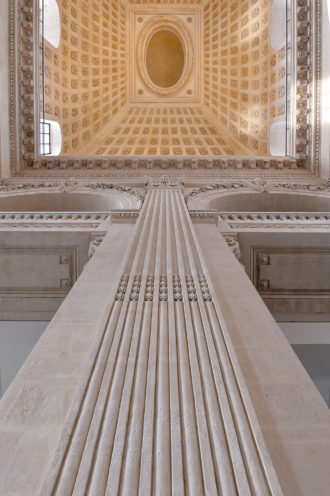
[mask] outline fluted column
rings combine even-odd
[[[59,495],[184,495],[282,495],[281,489],[261,433],[238,363],[206,265],[180,188],[165,186],[150,187],[118,277],[118,289],[114,300],[109,303],[109,314],[91,363],[87,365],[66,423],[57,451],[41,492],[44,496]]]

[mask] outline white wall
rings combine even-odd
[[[292,345],[322,344],[330,344],[330,322],[278,322],[279,326],[290,343]]]
[[[0,321],[0,398],[1,398],[27,357],[47,326],[49,321]]]
[[[313,345],[299,344],[297,345],[293,345],[292,347],[298,357],[328,406],[330,408],[330,344],[315,344]]]

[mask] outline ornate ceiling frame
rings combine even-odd
[[[122,157],[41,157],[37,152],[39,139],[36,132],[36,122],[39,111],[39,99],[36,91],[39,61],[38,46],[38,0],[9,0],[9,9],[10,103],[11,171],[15,176],[38,173],[42,170],[52,169],[58,174],[66,170],[74,171],[79,170],[98,170],[109,171],[121,169],[127,170],[184,169],[188,174],[191,169],[212,169],[221,171],[223,169],[287,169],[304,168],[318,175],[320,140],[320,43],[319,39],[321,14],[320,0],[296,0],[295,30],[296,34],[296,97],[297,101],[296,110],[295,157],[136,157],[132,156]]]
[[[137,61],[140,74],[145,84],[155,93],[167,96],[176,94],[179,91],[185,86],[191,75],[193,64],[193,50],[191,37],[183,22],[176,16],[164,16],[160,17],[155,16],[147,22],[138,40],[137,53]],[[146,65],[146,53],[148,46],[148,44],[153,35],[162,30],[168,30],[175,34],[179,39],[181,41],[184,52],[184,65],[182,73],[175,85],[168,87],[159,87],[151,80]]]

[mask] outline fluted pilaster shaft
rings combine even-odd
[[[118,277],[118,290],[114,301],[109,301],[109,314],[74,402],[52,466],[42,490],[42,495],[158,495],[261,495],[282,495],[281,490],[264,442],[221,312],[221,303],[217,299],[180,188],[164,188],[149,190]]]

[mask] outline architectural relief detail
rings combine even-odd
[[[288,181],[286,182],[278,182],[275,180],[266,180],[261,178],[257,178],[253,180],[246,179],[241,181],[217,183],[205,185],[201,186],[190,191],[185,197],[187,202],[192,197],[214,191],[222,191],[246,189],[252,191],[256,191],[268,193],[282,189],[283,190],[291,190],[297,192],[321,192],[330,193],[330,187],[328,183],[321,181],[310,183],[301,182],[297,183]]]
[[[0,246],[0,262],[2,269],[0,272],[0,294],[3,297],[37,297],[39,298],[64,297],[68,292],[77,279],[77,261],[78,253],[76,248],[59,246],[33,246],[11,245],[9,246]],[[35,274],[30,267],[37,264],[38,270]],[[16,268],[14,278],[11,266]]]
[[[49,212],[6,212],[0,213],[0,230],[34,229],[43,230],[69,230],[73,229],[80,230],[96,230],[102,223],[105,228],[105,223],[111,220],[111,222],[129,221],[133,221],[137,219],[139,215],[139,210],[112,210],[109,212],[93,212],[71,213]],[[108,227],[112,224],[108,222]]]
[[[189,301],[197,301],[197,296],[195,284],[194,279],[192,276],[186,276],[186,284],[187,288],[188,296]]]
[[[252,229],[255,230],[261,230],[265,229],[270,230],[280,230],[284,231],[288,229],[293,230],[308,230],[314,232],[318,230],[325,231],[330,231],[330,223],[325,224],[307,223],[309,224],[297,223],[274,223],[268,222],[270,223],[265,223],[259,222],[261,223],[250,223],[240,224],[238,223],[231,226],[238,230],[245,230],[247,231]]]
[[[139,295],[141,286],[142,275],[141,274],[137,274],[134,278],[134,279],[130,294],[130,301],[136,301],[139,299]]]
[[[159,300],[165,302],[169,301],[168,300],[168,284],[167,277],[166,275],[162,275],[160,278],[159,289]]]
[[[149,169],[158,169],[179,170],[183,169],[186,171],[197,169],[203,170],[204,169],[222,170],[226,169],[235,170],[239,169],[248,170],[253,170],[257,169],[262,170],[268,169],[275,170],[280,170],[284,169],[288,170],[297,168],[295,159],[289,159],[277,157],[262,157],[252,158],[248,156],[244,157],[226,156],[221,158],[217,157],[202,156],[192,157],[186,156],[182,157],[170,156],[165,157],[157,156],[142,157],[140,156],[117,156],[111,159],[102,157],[96,159],[76,158],[68,157],[50,160],[43,157],[34,160],[33,165],[33,170],[71,170],[69,171],[83,170],[88,171],[89,169],[106,171],[127,170],[138,170],[146,171]]]
[[[322,212],[300,213],[285,212],[281,213],[271,212],[249,213],[226,213],[218,212],[218,218],[225,222],[231,228],[237,230],[245,230],[256,229],[261,230],[265,229],[272,230],[284,230],[288,229],[293,230],[308,230],[312,231],[319,230],[330,230],[330,215]]]
[[[213,211],[193,210],[189,210],[190,215],[191,219],[198,219],[211,220],[215,222],[217,222],[219,217],[219,212],[217,211]]]
[[[187,194],[185,198],[187,202],[188,201],[190,197],[195,197],[198,195],[212,191],[219,190],[237,190],[248,187],[248,183],[246,182],[226,182],[228,183],[215,184],[211,184],[199,187],[194,189]]]
[[[104,181],[100,182],[95,182],[77,181],[72,179],[60,180],[52,182],[34,182],[30,181],[24,182],[15,182],[12,180],[4,180],[0,185],[0,195],[13,192],[29,191],[46,192],[59,192],[64,193],[77,192],[91,190],[102,192],[107,192],[116,191],[120,193],[125,193],[133,196],[142,202],[144,198],[142,192],[135,188],[131,187]]]
[[[174,300],[175,302],[180,301],[182,301],[183,297],[182,293],[182,289],[180,276],[176,275],[174,275],[173,278],[173,294]]]
[[[68,222],[64,223],[49,223],[45,222],[39,223],[28,222],[30,223],[18,222],[0,222],[0,231],[23,230],[46,230],[44,231],[53,230],[62,230],[66,231],[75,229],[76,230],[85,230],[90,231],[98,228],[100,224],[86,223],[72,223]]]
[[[150,275],[151,276],[148,276],[146,281],[145,296],[145,301],[153,301],[154,293],[154,276]]]
[[[36,182],[36,183],[29,182],[19,183],[14,183],[4,180],[0,186],[0,192],[22,191],[27,190],[38,190],[42,189],[46,191],[54,189],[60,189],[58,190],[64,189],[64,183],[57,182],[41,183]]]
[[[191,37],[188,30],[182,20],[176,16],[158,16],[156,15],[149,20],[144,27],[137,44],[136,55],[137,53],[137,62],[140,74],[147,87],[151,89],[154,93],[166,96],[174,95],[180,91],[185,86],[191,75],[192,69],[193,69],[194,57]],[[148,43],[154,33],[161,30],[172,31],[180,38],[184,48],[184,65],[182,75],[176,84],[167,88],[158,86],[150,79],[146,65],[146,51]]]
[[[13,221],[11,222],[31,221],[35,222],[36,221],[57,221],[55,222],[62,221],[76,222],[83,221],[81,222],[90,221],[98,221],[100,222],[109,219],[109,213],[69,213],[47,212],[5,212],[0,214],[0,224],[2,221],[6,222]],[[110,215],[117,215],[117,212],[115,212]],[[123,218],[127,212],[123,212]]]
[[[304,221],[308,220],[312,222],[319,221],[330,221],[330,214],[320,212],[320,213],[313,212],[309,213],[276,212],[272,212],[240,213],[236,212],[230,213],[217,212],[223,221],[248,221],[246,222],[254,221],[280,221],[284,222],[289,221]],[[210,215],[217,215],[214,213],[210,213]]]
[[[118,210],[116,211],[111,211],[110,214],[111,221],[121,220],[126,219],[130,220],[135,219],[137,219],[139,215],[139,210]]]
[[[175,178],[165,175],[159,178],[146,178],[145,181],[145,186],[147,189],[150,188],[164,189],[171,188],[183,188],[184,184],[183,178]]]
[[[252,281],[263,297],[271,296],[274,298],[291,298],[301,299],[312,298],[316,296],[323,298],[330,298],[330,284],[328,274],[328,269],[330,261],[330,251],[328,247],[308,246],[291,246],[265,247],[251,247],[251,277]],[[280,269],[285,265],[285,271]]]
[[[212,297],[207,281],[207,279],[204,274],[199,274],[199,277],[198,277],[201,290],[203,299],[205,301],[207,301],[211,302],[212,301]]]
[[[85,188],[95,190],[113,190],[125,193],[127,193],[134,196],[139,200],[143,201],[144,197],[140,191],[131,187],[110,183],[102,182],[98,182],[96,183],[92,183],[84,185],[83,184],[83,188]]]
[[[240,247],[238,239],[237,234],[231,233],[230,235],[223,233],[222,233],[228,245],[237,259],[238,260],[240,260],[241,254]]]
[[[89,245],[88,254],[89,259],[92,258],[98,248],[101,244],[103,240],[106,233],[94,233],[90,235],[90,238],[91,240]]]
[[[44,496],[79,493],[104,494],[152,493],[159,494],[165,489],[175,488],[177,494],[218,494],[219,490],[226,496],[256,494],[279,496],[283,494],[273,467],[222,315],[181,190],[169,188],[150,188],[122,263],[124,275],[119,279],[117,292],[109,296],[109,313],[94,345],[95,354],[87,367],[72,403],[54,459],[41,491]]]
[[[123,301],[126,293],[129,276],[125,274],[121,277],[121,279],[116,293],[115,300],[116,301]]]
[[[330,194],[330,185],[326,183],[327,184],[318,184],[312,183],[308,184],[300,183],[284,182],[286,183],[274,183],[273,186],[274,189],[288,189],[293,191],[316,192],[329,192]]]

